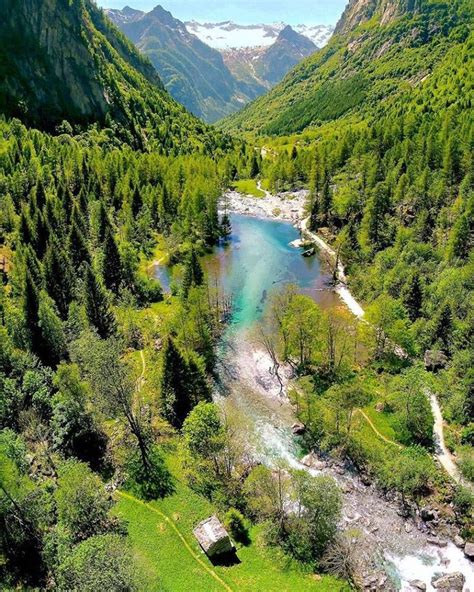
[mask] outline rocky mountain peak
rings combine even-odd
[[[317,47],[309,38],[295,31],[290,25],[286,25],[280,32],[275,43],[277,44],[282,42],[291,44],[293,46],[301,49],[307,52],[312,53]]]

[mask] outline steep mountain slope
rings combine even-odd
[[[248,82],[255,81],[269,90],[276,84],[297,64],[317,50],[317,46],[309,39],[293,30],[289,25],[280,31],[276,40],[273,44],[267,47],[245,47],[222,50],[225,63],[236,78]]]
[[[197,37],[188,32],[184,24],[158,5],[149,14],[127,8],[122,11],[108,11],[109,16],[129,39],[149,58],[159,73],[167,89],[173,97],[184,105],[192,112],[208,121],[214,121],[241,108],[244,104],[262,94],[265,88],[254,79],[248,82],[236,81],[224,63],[221,53],[205,44]]]
[[[316,45],[309,39],[293,30],[291,26],[286,26],[279,34],[277,39],[274,44],[267,49],[258,61],[256,66],[256,70],[260,77],[271,85],[277,84],[291,69],[305,58],[314,53],[317,49]]]
[[[43,129],[51,130],[64,120],[79,125],[110,123],[122,139],[139,148],[154,140],[166,150],[185,150],[208,141],[209,132],[169,96],[150,62],[137,51],[90,0],[45,0],[39,3],[34,0],[5,0],[0,27],[0,111],[8,116],[18,116],[28,123]]]
[[[472,20],[472,4],[460,0],[437,2],[427,0],[352,0],[337,26],[337,33],[326,48],[301,63],[273,90],[225,122],[224,127],[274,134],[296,133],[310,125],[350,115],[362,117],[375,116],[399,98],[413,92],[427,81],[448,51],[467,38]]]

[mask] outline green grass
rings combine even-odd
[[[253,179],[241,179],[243,180],[234,181],[233,186],[234,189],[239,192],[246,195],[251,195],[258,198],[264,197],[266,194],[257,187],[257,182]]]
[[[128,497],[119,496],[115,512],[128,522],[129,536],[143,581],[142,586],[145,591],[206,592],[229,590],[241,592],[292,592],[296,590],[322,592],[349,592],[349,586],[333,578],[306,573],[296,564],[276,551],[264,547],[260,527],[253,527],[250,533],[251,541],[250,546],[237,548],[240,563],[230,567],[214,566],[201,551],[192,533],[193,527],[201,520],[217,511],[208,501],[194,493],[185,485],[178,482],[174,494],[164,499],[147,504]],[[182,540],[172,525],[176,526],[189,547]]]
[[[397,442],[399,442],[398,436],[394,422],[394,415],[389,413],[379,412],[373,407],[367,407],[363,409],[366,414],[371,420],[379,432],[384,436],[390,440]]]

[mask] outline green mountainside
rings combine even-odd
[[[301,63],[277,86],[270,92],[223,122],[223,128],[279,135],[298,132],[308,127],[343,117],[377,117],[397,102],[412,105],[415,98],[436,74],[436,70],[450,51],[462,45],[468,37],[473,5],[465,1],[444,2],[397,0],[352,0],[337,27],[335,35],[326,48]]]
[[[24,121],[46,130],[52,130],[64,120],[82,126],[93,123],[112,126],[121,139],[138,147],[144,147],[155,141],[166,150],[189,150],[214,141],[215,134],[189,114],[168,95],[153,67],[110,22],[90,0],[45,0],[39,3],[33,0],[5,0],[0,27],[0,110],[7,115],[20,117]]]
[[[184,24],[158,5],[151,11],[147,13],[136,11],[131,16],[127,11],[109,10],[108,15],[141,52],[149,58],[159,73],[167,89],[174,98],[196,115],[208,121],[215,121],[235,111],[264,92],[265,87],[254,81],[245,82],[236,80],[224,63],[221,53],[205,44],[197,37],[188,32]]]

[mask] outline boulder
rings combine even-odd
[[[306,428],[304,424],[300,423],[296,423],[292,425],[292,429],[293,435],[299,436],[303,435],[306,431]]]
[[[463,538],[459,535],[456,535],[453,541],[455,545],[459,548],[464,548],[465,544],[465,542]]]
[[[418,590],[424,592],[426,591],[427,587],[427,585],[423,582],[420,580],[412,580],[414,581],[410,581],[410,586],[416,590]]]
[[[382,402],[378,402],[375,407],[376,411],[380,413],[383,413],[385,410],[385,404]]]
[[[440,592],[462,592],[464,587],[465,581],[465,576],[460,572],[453,572],[455,573],[441,575],[443,576],[433,578],[431,583],[436,590]]]
[[[435,371],[445,368],[448,363],[448,357],[442,351],[434,350],[426,350],[424,357],[424,362],[426,370]]]
[[[440,547],[445,547],[447,546],[447,542],[444,540],[439,539],[439,538],[435,536],[433,537],[429,537],[427,540],[427,542],[433,545]]]
[[[470,542],[465,544],[464,551],[465,556],[469,558],[472,561],[474,561],[474,543]]]
[[[317,470],[323,470],[327,466],[325,462],[319,459],[315,453],[313,451],[307,455],[301,460],[301,464],[309,468]]]

